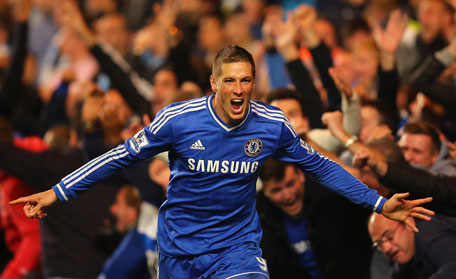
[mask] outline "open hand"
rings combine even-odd
[[[386,201],[384,205],[382,210],[382,214],[386,217],[390,219],[399,221],[403,222],[414,231],[417,232],[419,231],[416,226],[414,222],[412,222],[410,217],[419,218],[428,221],[431,219],[428,215],[432,215],[436,214],[432,211],[419,206],[420,205],[431,202],[432,201],[432,197],[422,199],[412,200],[405,200],[409,195],[409,193],[398,193]]]

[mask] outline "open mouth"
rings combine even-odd
[[[397,255],[399,251],[396,251],[389,253],[389,255],[388,255],[390,259],[394,260]]]
[[[244,100],[242,99],[232,99],[231,101],[231,105],[234,110],[235,111],[239,111],[241,108],[244,102]]]

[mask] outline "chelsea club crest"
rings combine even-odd
[[[252,138],[247,141],[244,147],[245,152],[248,156],[253,157],[257,156],[261,151],[263,146],[262,142],[260,139],[256,138]]]

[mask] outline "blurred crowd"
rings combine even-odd
[[[413,232],[402,224],[368,212],[313,181],[292,166],[270,160],[260,171],[257,206],[263,229],[262,250],[269,267],[270,278],[432,278],[455,278],[456,266],[456,78],[456,0],[77,0],[0,0],[0,174],[0,227],[3,237],[0,262],[0,278],[157,278],[156,211],[165,199],[169,175],[166,153],[142,162],[97,185],[78,199],[51,207],[43,220],[27,220],[19,206],[11,207],[7,202],[21,196],[48,189],[76,168],[128,139],[149,123],[156,113],[168,104],[212,94],[209,81],[215,54],[226,45],[240,45],[254,56],[256,69],[254,98],[282,109],[311,152],[315,150],[337,162],[385,198],[397,192],[410,192],[410,198],[435,197],[429,207],[439,213],[429,223],[417,222],[420,233]]]

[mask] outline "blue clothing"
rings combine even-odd
[[[134,229],[127,234],[117,248],[112,256],[104,263],[102,272],[98,277],[98,279],[103,279],[107,278],[112,279],[116,278],[121,279],[133,278],[138,279],[146,279],[150,278],[147,266],[147,259],[144,247],[145,236],[139,233],[135,227]]]
[[[156,278],[157,247],[156,234],[158,214],[158,208],[147,202],[142,202],[137,226],[128,233],[122,240],[114,252],[104,264],[101,273],[96,279],[147,279]]]
[[[270,81],[270,89],[283,88],[288,88],[291,83],[289,76],[287,72],[284,59],[278,52],[274,51],[268,51],[266,54],[266,58],[268,69],[268,77]]]
[[[310,278],[322,278],[322,277],[318,268],[318,265],[316,257],[311,245],[310,239],[307,233],[307,223],[304,217],[302,217],[296,220],[293,219],[288,215],[284,213],[282,215],[284,222],[288,238],[293,249],[296,253],[299,259],[301,267],[306,270]]]
[[[282,112],[278,109],[253,100],[248,104],[248,110],[242,122],[234,126],[227,126],[215,113],[212,102],[214,95],[170,105],[159,112],[153,122],[133,137],[109,152],[91,161],[66,177],[53,188],[60,201],[67,201],[77,196],[97,181],[104,178],[120,169],[164,151],[169,150],[170,181],[167,193],[168,200],[160,207],[158,226],[158,246],[161,254],[174,257],[202,255],[247,243],[259,244],[261,237],[261,226],[255,207],[255,187],[258,174],[258,168],[270,155],[278,160],[295,163],[303,171],[307,173],[322,184],[327,186],[356,203],[380,213],[386,200],[360,182],[334,162],[321,155],[300,139]]]
[[[181,279],[196,278],[205,279],[209,278],[214,279],[225,279],[229,278],[242,279],[252,279],[269,278],[267,270],[266,261],[261,258],[261,250],[255,243],[247,243],[229,248],[220,251],[216,251],[198,256],[192,257],[182,257],[176,258],[160,254],[159,259],[159,270],[158,279],[165,279],[171,278],[175,279]]]

